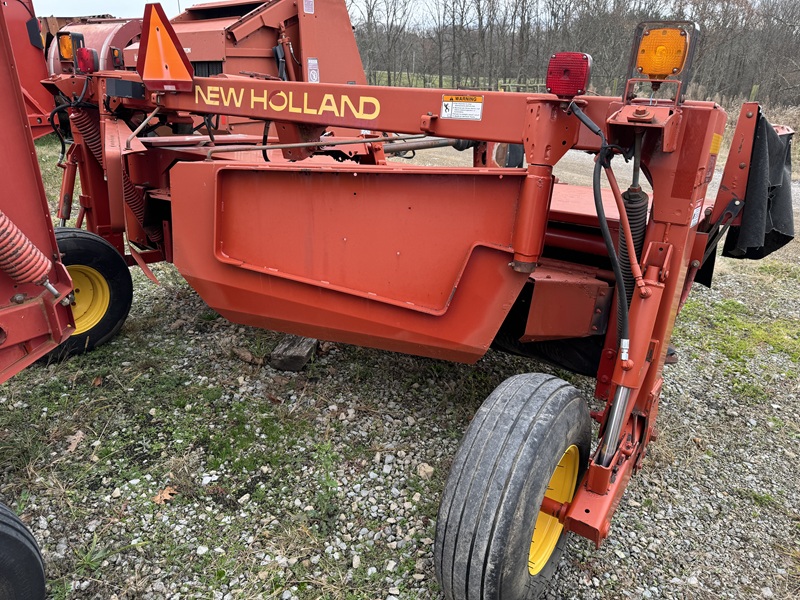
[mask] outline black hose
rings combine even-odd
[[[265,146],[268,144],[268,135],[271,123],[271,121],[265,121],[264,126],[262,138],[262,145]],[[262,151],[262,157],[265,162],[270,162],[268,155],[268,151],[265,147]]]
[[[58,127],[54,120],[54,116],[59,112],[68,108],[71,107],[71,103],[65,103],[55,107],[49,114],[48,121],[59,140],[61,149],[57,165],[62,166],[66,153],[66,141],[60,129],[60,121]]]
[[[78,98],[73,101],[66,102],[55,107],[49,114],[48,121],[59,140],[61,146],[61,150],[57,164],[61,167],[66,154],[66,141],[61,132],[59,127],[57,127],[54,120],[54,116],[59,112],[70,108],[74,108],[82,104],[86,93],[88,90],[89,80],[88,76],[84,81],[84,86]]]
[[[602,202],[601,181],[602,169],[610,163],[615,147],[607,144],[606,139],[600,127],[593,122],[573,101],[569,106],[569,110],[591,131],[601,138],[601,147],[595,162],[593,177],[593,191],[595,206],[601,231],[607,250],[616,281],[617,295],[617,302],[619,309],[619,332],[620,340],[630,340],[629,323],[629,316],[624,279],[619,258],[615,249]]]
[[[595,206],[601,231],[609,256],[616,281],[619,324],[619,336],[621,340],[630,340],[629,325],[629,314],[623,273],[617,253],[615,249],[602,202],[601,184],[600,183],[604,160],[604,155],[608,150],[603,137],[603,146],[595,164],[593,176],[593,187]]]

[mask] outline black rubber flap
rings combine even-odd
[[[793,210],[791,192],[791,134],[779,135],[760,113],[751,160],[750,171],[740,227],[731,227],[727,235],[723,250],[723,256],[744,259],[760,259],[781,248],[794,238]]]

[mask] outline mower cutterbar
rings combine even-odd
[[[222,18],[218,3],[176,17],[174,30],[158,5],[147,6],[141,45],[124,50],[139,68],[55,75],[45,85],[68,102],[75,142],[69,151],[61,197],[70,199],[77,171],[82,185],[78,221],[149,273],[147,262],[170,260],[210,306],[231,321],[326,339],[463,362],[476,362],[492,345],[518,353],[541,356],[571,370],[597,377],[596,396],[607,404],[593,416],[601,425],[598,451],[589,457],[589,413],[584,400],[565,382],[540,375],[511,378],[493,393],[471,424],[449,477],[437,523],[436,573],[448,598],[522,598],[552,572],[567,530],[601,543],[631,475],[640,467],[654,430],[668,343],[679,308],[721,230],[737,223],[706,198],[727,118],[718,104],[682,101],[682,80],[631,80],[632,84],[677,85],[671,100],[625,98],[366,87],[343,2],[275,0],[252,11],[252,3],[230,2]],[[437,168],[386,162],[397,133],[437,138],[411,142],[417,149],[444,140],[473,149],[473,168]],[[109,256],[97,268],[109,286],[104,310],[127,304],[97,324],[99,334],[112,335],[131,305],[127,285]],[[594,188],[556,184],[552,169],[570,149],[597,154]],[[621,153],[634,160],[653,188],[649,205],[635,179],[623,194],[611,168],[611,157]],[[226,33],[216,61],[191,61],[182,48],[221,26]],[[498,166],[495,151],[503,143],[523,147],[526,168]],[[726,189],[744,204],[747,164]],[[228,60],[257,56],[245,72],[231,72]],[[336,55],[325,51],[329,39],[343,40]],[[755,139],[755,127],[742,133],[742,149]],[[599,189],[600,172],[605,171],[611,189]],[[72,205],[62,202],[59,217],[69,218]],[[558,89],[586,89],[584,80]],[[645,209],[636,216],[628,205],[635,201]],[[674,41],[697,33],[686,26]]]

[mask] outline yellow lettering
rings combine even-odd
[[[317,109],[312,108],[308,106],[308,95],[304,93],[303,112],[304,114],[308,114],[315,115],[319,114]]]
[[[238,97],[237,92],[234,88],[229,88],[227,91],[223,89],[221,94],[224,107],[231,106],[232,104],[239,108],[241,107],[243,98],[244,90],[242,89],[238,90]]]
[[[196,86],[195,91],[196,92],[195,99],[196,103],[200,103],[202,98],[202,103],[209,105],[219,105],[218,94],[218,88],[214,87],[209,87],[207,91],[204,91],[200,86]]]
[[[270,109],[279,112],[285,110],[288,104],[288,98],[283,91],[278,92],[270,99],[269,104]],[[275,101],[279,98],[282,98],[284,104],[280,104]],[[266,91],[265,94],[266,97]]]
[[[318,107],[311,104],[307,93],[303,94],[302,103],[299,97],[295,99],[294,92],[277,91],[269,97],[266,91],[259,94],[255,89],[250,91],[250,108],[254,110],[259,105],[264,110],[268,109],[277,112],[287,111],[294,114],[323,115],[328,113],[338,118],[343,118],[349,114],[358,119],[365,120],[374,120],[380,115],[381,106],[378,98],[366,96],[358,98],[357,104],[346,94],[338,98],[332,94],[324,94]],[[212,87],[205,89],[195,86],[195,102],[213,105],[219,105],[221,101],[224,106],[234,106],[238,108],[242,106],[244,89]]]
[[[341,99],[341,116],[344,117],[345,115],[345,105],[349,106],[350,112],[357,118],[361,118],[360,113],[347,95],[343,95]]]
[[[250,105],[251,109],[255,109],[255,105],[259,102],[262,106],[262,109],[266,111],[267,107],[267,94],[266,90],[261,96],[256,96],[255,90],[251,90],[251,98]]]
[[[331,94],[325,94],[322,101],[317,113],[321,115],[326,112],[332,112],[336,117],[340,117],[340,114],[338,110],[336,105],[334,96]]]
[[[380,115],[380,103],[375,97],[361,97],[360,99],[359,106],[360,118],[366,120],[374,120]],[[367,114],[366,109],[369,105],[373,110]]]
[[[294,106],[293,100],[294,100],[293,96],[293,92],[289,91],[288,111],[291,113],[302,113],[302,109],[300,107]]]
[[[220,95],[219,90],[221,89],[217,86],[210,86],[207,91],[207,104],[218,106],[220,103],[219,99]]]

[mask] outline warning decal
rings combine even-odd
[[[316,58],[307,58],[307,77],[309,83],[320,83],[320,77],[318,59]]]
[[[440,118],[445,119],[467,120],[480,121],[482,117],[483,102],[484,96],[452,95],[443,95]]]

